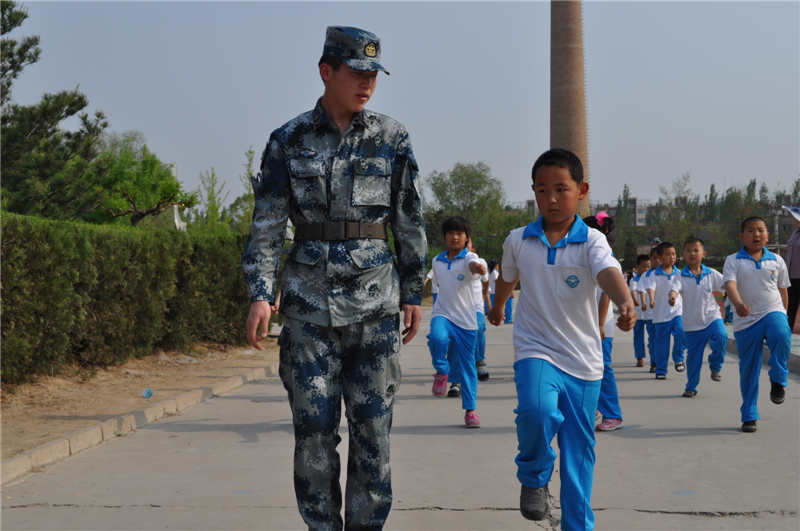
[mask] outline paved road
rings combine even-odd
[[[3,488],[2,529],[81,530],[143,529],[248,530],[302,529],[291,485],[292,440],[290,414],[279,380],[272,378],[245,386],[116,440],[86,451]],[[768,376],[762,370],[759,431],[753,435],[739,432],[738,376],[735,355],[727,358],[721,383],[712,382],[705,367],[697,398],[681,398],[685,377],[672,372],[666,381],[654,381],[646,370],[634,368],[631,335],[618,333],[613,351],[626,426],[622,430],[598,435],[593,502],[599,530],[797,530],[800,475],[800,380],[792,374],[785,404],[777,407],[768,401]],[[488,330],[488,355],[492,379],[480,385],[478,403],[483,428],[464,430],[460,400],[430,396],[432,371],[423,333],[403,350],[404,376],[396,409],[392,443],[395,500],[387,530],[542,529],[558,528],[556,522],[532,523],[522,519],[518,511],[519,490],[513,461],[516,445],[513,409],[515,405],[512,364],[511,325]],[[558,493],[557,472],[550,491]],[[340,453],[347,455],[346,435]]]

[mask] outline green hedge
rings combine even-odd
[[[245,236],[206,234],[190,234],[174,231],[65,222],[3,213],[0,288],[2,299],[2,383],[21,383],[35,374],[53,374],[66,363],[103,366],[120,363],[132,357],[150,354],[156,347],[179,348],[195,341],[241,343],[245,341],[245,325],[249,303],[239,264]]]

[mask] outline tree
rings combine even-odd
[[[246,192],[235,199],[228,208],[223,211],[222,217],[229,225],[234,232],[238,234],[245,234],[249,232],[254,208],[254,195],[252,191],[252,179],[255,175],[255,152],[251,147],[245,153],[246,162],[243,165],[245,169],[244,173],[240,175],[240,180]]]
[[[481,211],[491,205],[501,205],[503,200],[503,188],[499,180],[491,176],[491,171],[488,165],[482,162],[468,164],[458,163],[448,172],[433,172],[428,178],[428,184],[433,194],[433,198],[438,209],[450,213],[458,213],[468,218]]]
[[[27,11],[17,7],[15,2],[8,0],[1,0],[0,7],[1,12],[0,21],[0,33],[3,37],[0,43],[0,105],[4,107],[10,99],[12,83],[18,76],[25,66],[32,64],[38,61],[41,52],[38,36],[30,36],[23,38],[20,42],[6,37],[7,34],[22,24],[28,16]]]

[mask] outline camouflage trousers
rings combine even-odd
[[[294,463],[294,485],[299,511],[310,530],[341,530],[343,526],[341,514],[340,461],[336,448],[341,439],[339,432],[342,397],[345,404],[349,438],[344,529],[381,529],[389,513],[392,499],[389,438],[394,400],[401,376],[399,357],[399,314],[388,318],[337,327],[325,327],[287,317],[280,338],[280,376],[287,391],[293,417],[295,440]]]

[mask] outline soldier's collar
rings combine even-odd
[[[315,128],[320,129],[327,128],[331,128],[338,131],[338,127],[328,116],[321,103],[321,98],[319,98],[316,103],[313,113],[313,119]],[[353,115],[352,125],[359,127],[363,129],[367,128],[369,123],[367,111],[363,110]]]

